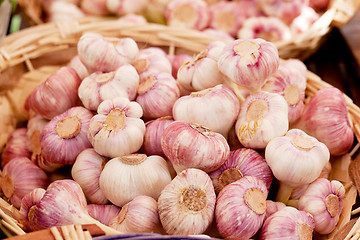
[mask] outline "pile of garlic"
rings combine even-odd
[[[77,44],[77,54],[67,66],[63,66],[44,81],[28,96],[25,107],[30,117],[26,128],[17,129],[12,133],[2,154],[1,186],[4,197],[20,210],[20,221],[29,232],[58,225],[100,223],[124,233],[147,232],[174,235],[196,235],[203,234],[230,239],[277,239],[280,233],[288,239],[311,239],[314,234],[328,234],[334,230],[343,207],[344,187],[339,181],[329,180],[324,169],[328,171],[330,157],[344,154],[352,147],[354,135],[348,120],[346,103],[342,92],[333,87],[320,90],[305,105],[305,93],[307,73],[306,66],[299,60],[280,60],[275,45],[263,39],[235,40],[229,43],[215,42],[194,57],[185,54],[169,55],[159,47],[140,48],[132,38],[123,38],[111,43],[97,33],[84,33]],[[268,198],[275,190],[276,198]]]
[[[292,39],[302,33],[307,31],[316,20],[327,10],[330,5],[330,0],[275,0],[271,1],[267,0],[239,0],[235,1],[219,0],[81,0],[41,0],[42,6],[48,16],[48,20],[53,22],[79,18],[87,16],[105,16],[114,15],[118,17],[120,22],[135,24],[144,24],[148,22],[152,22],[164,24],[171,26],[182,27],[199,30],[209,35],[230,40],[237,38],[243,39],[262,38],[269,41],[276,42],[287,41]]]

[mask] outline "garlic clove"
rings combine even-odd
[[[270,140],[276,137],[283,136],[287,131],[289,127],[288,114],[288,105],[283,96],[276,93],[262,91],[248,96],[241,105],[239,114],[235,124],[235,130],[239,140],[242,145],[248,148],[264,149]]]
[[[78,55],[77,55],[73,57],[68,64],[68,66],[73,68],[77,73],[80,78],[80,79],[84,79],[85,77],[89,76],[89,72],[88,71],[84,65],[81,61]]]
[[[158,200],[158,209],[161,223],[167,234],[174,235],[193,235],[202,234],[210,225],[213,219],[216,197],[210,177],[202,170],[191,168],[183,171],[176,176],[163,190]]]
[[[180,91],[176,81],[170,73],[162,72],[154,75],[150,75],[144,80],[140,83],[137,92],[136,102],[142,107],[144,114],[144,119],[154,119],[162,117],[171,115],[173,106],[175,102],[180,96]]]
[[[83,107],[72,107],[65,112],[53,118],[41,131],[40,136],[41,152],[45,160],[52,163],[70,165],[74,163],[78,154],[85,149],[92,147],[87,137],[90,121],[93,115],[90,111]]]
[[[252,91],[259,91],[259,90],[267,78],[273,74],[277,70],[279,63],[279,56],[278,51],[274,44],[259,38],[246,40],[239,39],[229,43],[225,47],[218,61],[218,69],[233,82]]]
[[[209,18],[209,13],[206,2],[202,0],[172,0],[167,6],[165,13],[165,17],[168,25],[178,27],[182,27],[194,29],[198,30],[202,30],[208,26]]]
[[[23,157],[30,158],[31,156],[31,147],[30,142],[27,136],[27,128],[20,128],[13,130],[8,136],[6,145],[1,154],[1,163],[2,169],[8,163],[12,160],[19,157]]]
[[[20,157],[14,159],[4,166],[1,175],[1,187],[5,197],[9,199],[12,205],[17,208],[20,208],[22,198],[34,189],[39,188],[46,188],[48,184],[48,178],[45,172],[34,164],[31,160],[25,157]]]
[[[45,118],[49,120],[58,115],[64,112],[70,108],[76,106],[78,102],[77,90],[81,82],[81,80],[76,72],[73,68],[69,67],[62,67],[46,79],[46,80],[33,90],[26,100],[26,108],[31,110]]]
[[[133,154],[115,158],[108,161],[100,175],[99,183],[101,190],[107,198],[114,204],[120,207],[129,202],[137,196],[142,195],[149,196],[157,200],[161,191],[171,180],[170,174],[166,160],[159,156],[154,155],[152,156],[147,156],[144,154]]]
[[[334,87],[327,87],[316,92],[315,94],[305,106],[304,112],[299,120],[294,127],[300,128],[323,143],[328,147],[331,154],[337,156],[344,154],[350,150],[354,141],[354,133],[350,123],[346,101],[343,93],[338,89]]]
[[[238,99],[234,92],[228,86],[221,84],[214,87],[196,92],[192,92],[190,95],[181,97],[174,103],[172,114],[175,121],[186,121],[192,123],[203,125],[213,131],[220,133],[224,136],[227,137],[229,131],[236,120],[240,109],[240,104]]]
[[[221,166],[221,167],[214,171],[209,173],[209,175],[213,182],[215,190],[217,194],[227,185],[240,179],[246,176],[251,176],[256,177],[264,182],[268,191],[269,191],[273,178],[272,173],[264,158],[256,151],[251,149],[242,148],[230,152],[230,153],[227,159]]]
[[[313,215],[315,222],[315,231],[323,235],[331,233],[333,231],[337,224],[344,205],[343,200],[345,196],[345,189],[343,185],[338,181],[334,180],[331,181],[325,178],[319,178],[310,184],[306,190],[300,198],[298,204],[300,210],[308,212]]]
[[[142,195],[136,197],[128,203],[122,206],[120,213],[117,216],[113,217],[109,223],[109,226],[121,232],[126,233],[150,233],[148,232],[157,233],[163,233],[164,231],[160,222],[158,211],[157,201],[151,197]]]
[[[193,57],[187,54],[174,54],[176,55],[168,54],[167,57],[171,63],[172,69],[171,71],[174,78],[177,79],[177,75],[178,71],[182,65],[186,62],[190,61],[194,58]]]
[[[71,169],[71,175],[74,180],[80,185],[84,193],[87,198],[91,203],[100,204],[105,204],[109,201],[104,195],[101,190],[99,185],[99,181],[100,175],[108,159],[104,157],[95,152],[95,149],[89,148],[82,151],[77,157]]]
[[[88,204],[87,207],[88,212],[91,217],[108,226],[109,226],[110,221],[120,213],[121,208],[115,205],[109,205],[111,204],[106,205],[102,204]]]
[[[213,171],[219,168],[226,160],[230,152],[229,146],[225,138],[219,133],[214,132],[207,128],[199,124],[182,121],[175,121],[166,127],[161,138],[161,146],[165,154],[172,164],[176,172],[178,173],[188,168],[197,168],[207,172]]]
[[[224,187],[217,197],[215,215],[217,227],[221,236],[227,239],[249,239],[261,228],[267,207],[266,199],[268,194],[268,191],[263,181],[251,176],[246,176]]]
[[[287,206],[285,204],[281,202],[277,202],[270,200],[266,200],[267,208],[266,207],[265,217],[264,221],[271,215],[276,212],[280,210],[285,207]]]
[[[259,239],[263,240],[267,239],[269,240],[273,240],[281,238],[288,239],[296,239],[311,240],[313,235],[315,224],[313,216],[309,213],[304,211],[300,211],[295,208],[287,206],[276,212],[268,217],[265,221],[261,230]]]

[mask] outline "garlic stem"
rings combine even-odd
[[[294,189],[294,187],[292,187],[283,182],[279,182],[279,187],[276,198],[276,201],[280,202],[284,202],[282,203],[287,204],[290,198],[291,194]]]

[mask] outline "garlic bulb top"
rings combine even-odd
[[[334,87],[327,87],[316,92],[315,94],[306,105],[303,113],[296,126],[302,129],[309,134],[315,137],[329,148],[331,154],[336,156],[341,155],[349,151],[353,144],[354,140],[354,133],[349,121],[346,101],[343,93],[338,89]]]
[[[298,129],[291,129],[283,136],[277,137],[271,140],[266,147],[265,152],[265,158],[273,173],[276,178],[290,186],[297,186],[311,182],[318,178],[324,166],[326,165],[330,158],[330,154],[328,148],[322,143],[315,138]]]
[[[204,171],[193,168],[189,168],[180,173],[164,188],[159,197],[158,202],[158,209],[161,223],[167,234],[174,235],[189,235],[202,234],[210,225],[213,220],[216,198],[212,182],[209,176]]]
[[[78,102],[77,90],[81,82],[81,80],[76,72],[72,67],[61,67],[61,68],[52,74],[43,82],[33,90],[26,100],[26,108],[35,112],[36,113],[49,120],[58,115],[64,112],[70,108],[76,106]]]
[[[77,106],[79,107],[72,107],[65,112],[53,118],[42,130],[40,134],[41,153],[48,162],[59,164],[65,164],[70,165],[74,163],[79,153],[85,149],[92,147],[87,137],[87,133],[89,128],[90,120],[93,116],[93,115],[90,111],[83,107]]]
[[[337,224],[344,205],[343,200],[345,196],[345,188],[339,181],[335,180],[330,181],[325,178],[319,178],[310,184],[307,189],[300,198],[298,203],[299,209],[308,212],[313,215],[315,222],[315,231],[321,234],[328,234],[333,231]]]
[[[140,105],[135,102],[131,102],[125,98],[120,97],[110,100],[106,100],[101,103],[98,108],[98,114],[91,119],[88,134],[88,138],[92,145],[95,151],[101,155],[108,157],[116,157],[136,152],[141,148],[145,131],[145,124],[140,118],[143,112]]]
[[[130,99],[128,100],[134,100],[137,94],[136,91],[139,85],[139,77],[135,69],[132,65],[128,64],[124,64],[112,72],[105,73],[99,72],[94,72],[89,76],[84,78],[80,85],[78,89],[78,93],[79,97],[83,104],[86,108],[92,111],[96,111],[100,103],[105,100],[110,99],[117,97],[125,97]]]
[[[137,44],[133,39],[129,38],[125,38],[119,39],[118,43],[111,43],[107,41],[100,35],[96,33],[84,33],[81,37],[77,45],[78,54],[82,62],[86,67],[90,73],[98,71],[105,72],[109,72],[114,71],[122,65],[125,64],[130,64],[135,61],[138,55],[139,51]]]
[[[276,93],[272,93],[263,91],[248,96],[241,104],[240,112],[236,121],[235,127],[235,131],[241,144],[248,148],[264,149],[270,140],[276,137],[283,136],[287,131],[289,127],[288,114],[288,105],[285,100],[284,97]]]
[[[237,97],[230,87],[223,84],[215,86],[215,87],[192,93],[189,95],[181,97],[175,102],[172,113],[173,113],[174,120],[182,121],[186,121],[191,123],[195,123],[203,125],[213,131],[220,133],[226,137],[230,129],[235,122],[240,109],[240,104]]]
[[[279,56],[278,51],[274,44],[259,38],[246,40],[239,39],[231,42],[226,45],[218,61],[219,70],[231,80],[235,83],[252,91],[259,91],[265,80],[277,70],[279,63]]]

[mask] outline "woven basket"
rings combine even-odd
[[[275,43],[279,50],[280,57],[285,59],[292,58],[296,58],[304,60],[313,54],[321,45],[323,41],[325,41],[327,35],[333,27],[340,27],[349,21],[355,14],[360,4],[360,0],[332,0],[330,5],[326,12],[306,31],[290,40]],[[30,25],[34,25],[44,23],[45,14],[42,8],[39,0],[19,0],[19,5],[24,13]]]
[[[0,153],[5,144],[10,132],[28,119],[23,108],[26,98],[32,90],[48,76],[70,60],[76,53],[76,45],[81,35],[86,32],[96,32],[109,39],[124,37],[130,37],[137,41],[140,47],[158,46],[171,53],[197,53],[204,49],[209,43],[215,40],[200,32],[169,27],[155,24],[132,26],[120,24],[114,21],[101,21],[93,19],[84,19],[77,21],[58,23],[47,23],[22,30],[6,37],[0,48],[0,110],[2,114],[0,121]],[[351,214],[358,195],[357,187],[352,182],[348,169],[350,164],[360,159],[355,158],[359,145],[355,143],[351,152],[340,157],[331,159],[332,166],[331,179],[337,179],[344,184],[346,191],[346,197],[344,201],[344,208],[337,226],[333,233],[323,239],[343,239],[354,225],[353,231],[359,229],[360,221],[355,224],[357,219]],[[17,220],[19,215],[18,211],[0,197],[0,228],[9,236],[26,234]],[[360,108],[353,103],[351,99],[346,96],[349,115],[358,143],[360,139]],[[321,88],[331,86],[312,73],[308,72],[306,95],[308,99]],[[21,237],[29,239],[38,238],[41,234],[34,232]],[[69,229],[83,229],[87,226],[73,226]],[[47,229],[47,234],[51,235]]]

